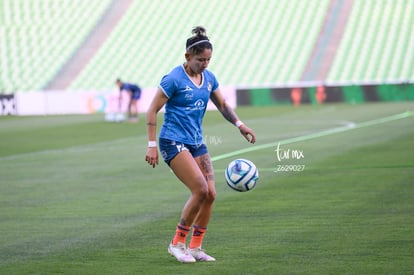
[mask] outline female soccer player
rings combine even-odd
[[[116,79],[116,84],[119,88],[119,108],[121,108],[122,102],[122,91],[127,91],[129,95],[128,112],[128,117],[131,123],[132,122],[137,122],[138,120],[138,110],[137,103],[141,96],[141,89],[138,85],[130,83],[126,83],[121,80],[122,79]]]
[[[220,91],[218,82],[213,73],[207,70],[212,54],[212,45],[203,27],[199,26],[192,30],[193,36],[186,41],[185,63],[176,67],[168,74],[163,77],[157,91],[147,112],[146,120],[148,136],[148,147],[145,159],[154,168],[158,163],[158,153],[156,139],[156,129],[157,113],[165,105],[164,121],[159,134],[159,148],[164,160],[179,179],[184,183],[191,193],[190,197],[182,210],[181,217],[177,226],[175,235],[168,247],[168,252],[181,262],[210,261],[216,261],[213,257],[205,253],[201,248],[203,239],[209,222],[216,193],[212,163],[205,144],[203,143],[202,122],[209,98],[215,104],[226,120],[238,127],[242,135],[251,143],[255,143],[256,139],[254,132],[239,120],[236,114],[226,103]],[[186,238],[192,226],[192,235],[187,250],[186,246]]]

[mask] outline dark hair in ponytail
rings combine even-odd
[[[212,51],[212,45],[209,40],[209,39],[206,34],[206,29],[201,26],[197,26],[193,28],[192,32],[193,36],[188,39],[187,38],[186,47],[186,51],[192,54],[199,54],[205,49],[211,49]]]

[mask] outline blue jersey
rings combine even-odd
[[[198,145],[203,143],[203,139],[202,122],[211,93],[218,89],[219,85],[213,73],[205,69],[202,74],[202,82],[200,86],[193,83],[187,74],[182,64],[173,69],[170,73],[163,77],[160,84],[160,88],[168,98],[165,107],[164,122],[160,131],[160,138],[168,139],[184,143],[185,144]]]
[[[141,88],[137,85],[129,83],[123,83],[121,87],[120,88],[121,92],[123,90],[130,91],[132,93],[132,97],[135,99],[139,99],[141,95]]]

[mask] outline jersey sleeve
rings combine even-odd
[[[177,87],[175,79],[169,74],[167,75],[165,75],[162,79],[159,86],[166,96],[169,98],[172,96]]]
[[[219,87],[219,83],[216,78],[214,74],[213,73],[209,71],[209,76],[211,80],[211,92],[215,92]]]
[[[213,87],[212,88],[212,92],[214,92],[219,88],[219,84],[216,78],[214,77]]]

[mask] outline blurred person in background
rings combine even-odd
[[[118,78],[116,81],[116,84],[119,88],[119,110],[121,110],[122,102],[122,93],[123,91],[127,92],[129,97],[128,108],[128,118],[130,122],[137,122],[138,120],[138,102],[141,96],[141,89],[137,84],[127,83]]]

